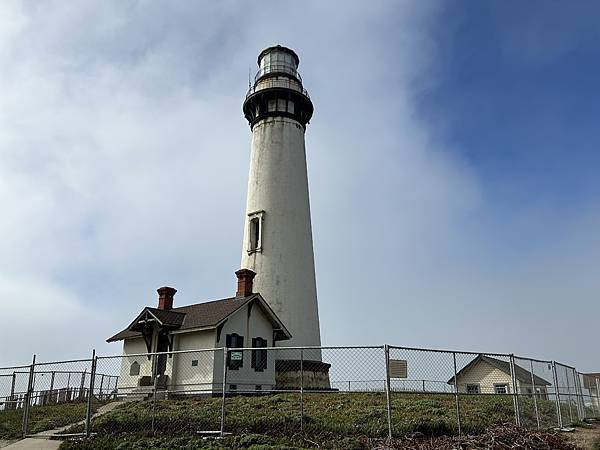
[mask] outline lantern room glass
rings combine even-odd
[[[269,73],[283,73],[298,77],[297,66],[295,59],[289,52],[282,49],[273,49],[262,56],[260,63],[260,68],[257,76],[262,76]]]

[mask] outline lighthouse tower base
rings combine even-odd
[[[331,390],[329,375],[330,364],[321,361],[301,360],[289,360],[276,360],[275,365],[275,371],[276,389],[285,390],[298,389],[301,387],[307,390]]]

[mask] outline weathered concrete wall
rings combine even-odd
[[[246,215],[241,267],[255,271],[257,275],[254,281],[255,291],[260,293],[292,334],[292,339],[279,344],[285,346],[320,346],[320,337],[309,199],[304,137],[304,129],[298,122],[287,118],[265,118],[253,127],[246,214],[264,210],[262,237],[262,251],[249,254],[249,223]]]

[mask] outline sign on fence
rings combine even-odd
[[[407,361],[405,360],[389,359],[389,374],[390,378],[407,378]]]

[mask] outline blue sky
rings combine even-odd
[[[478,2],[265,2],[260,10],[242,2],[49,2],[5,1],[0,4],[0,150],[0,196],[5,216],[0,225],[0,280],[6,293],[1,303],[7,317],[27,317],[27,324],[13,320],[0,329],[0,342],[19,337],[14,346],[0,346],[0,362],[27,362],[34,351],[42,360],[86,355],[93,346],[103,353],[119,353],[118,345],[103,342],[146,305],[156,303],[155,289],[166,284],[179,289],[174,302],[180,305],[229,296],[235,289],[234,271],[239,268],[251,131],[240,112],[249,74],[261,49],[278,42],[294,48],[300,56],[300,70],[316,107],[306,135],[318,288],[323,342],[329,345],[390,344],[518,354],[560,360],[587,370],[599,370],[593,347],[600,316],[600,238],[598,129],[599,7],[593,2]]]

